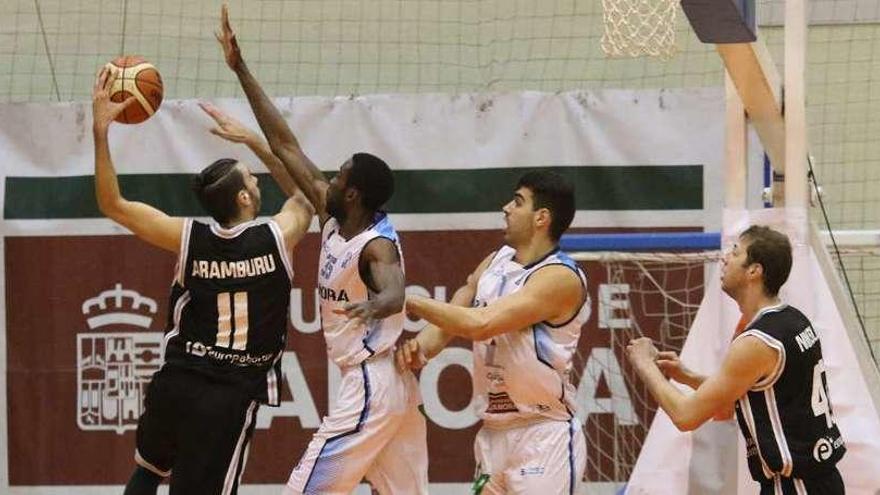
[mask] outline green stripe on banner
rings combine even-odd
[[[703,167],[699,165],[682,166],[609,166],[543,167],[539,169],[559,172],[575,183],[577,210],[697,210],[703,208]],[[387,209],[395,213],[446,213],[498,211],[509,199],[519,176],[531,169],[518,168],[458,170],[395,170],[396,192]],[[98,218],[102,216],[95,202],[93,176],[67,177],[6,177],[4,217],[10,219]],[[130,174],[119,176],[121,190],[127,199],[146,202],[174,216],[205,216],[189,186],[190,174]],[[259,174],[265,215],[277,211],[283,202],[282,194],[268,174]]]

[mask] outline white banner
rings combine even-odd
[[[712,170],[708,175],[709,198],[719,197],[723,142],[723,94],[718,88],[681,90],[605,90],[548,94],[535,92],[476,95],[380,95],[328,98],[310,97],[274,99],[311,159],[323,170],[335,170],[355,151],[373,152],[387,161],[393,169],[458,169],[550,165],[703,165]],[[91,103],[76,102],[55,104],[0,104],[0,160],[4,164],[3,175],[51,176],[92,175]],[[231,144],[207,132],[214,122],[198,108],[196,100],[169,100],[147,122],[136,125],[113,125],[110,132],[114,156],[122,173],[196,172],[221,155],[253,159],[242,146]],[[218,99],[211,102],[256,130],[256,123],[245,99]]]
[[[634,170],[654,166],[699,168],[698,201],[689,208],[615,209],[599,207],[578,210],[574,227],[692,227],[716,230],[720,226],[723,146],[723,94],[718,88],[683,91],[593,91],[547,94],[530,92],[483,95],[389,95],[329,98],[281,98],[274,100],[298,136],[306,152],[324,170],[333,171],[355,151],[368,151],[383,157],[396,171],[458,173],[481,169],[492,173],[511,169],[540,166],[617,168]],[[106,219],[52,207],[55,197],[39,188],[77,177],[89,179],[93,172],[93,147],[90,103],[0,105],[0,161],[3,165],[0,198],[5,212],[0,234],[22,242],[30,237],[87,237],[128,233]],[[213,122],[197,107],[197,101],[166,101],[156,115],[141,125],[114,125],[110,132],[112,155],[120,177],[133,174],[155,175],[193,173],[220,157],[238,158],[262,168],[246,148],[226,142],[208,132]],[[501,228],[500,203],[497,212],[405,212],[393,214],[399,230],[451,230]],[[44,482],[24,466],[17,467],[26,481],[10,484],[9,460],[18,454],[8,451],[8,408],[0,408],[0,491],[12,490],[16,493],[93,493],[91,485],[61,488],[57,482]],[[7,329],[6,245],[0,242],[0,326],[0,388],[8,401],[7,334],[28,335],[28,328]],[[224,99],[212,102],[256,129],[256,124],[245,100]],[[15,188],[27,187],[44,202],[24,207],[9,198],[33,199]],[[439,493],[460,493],[466,485],[450,483],[435,487]],[[72,206],[73,211],[94,200],[87,187]],[[612,493],[615,483],[595,483],[590,493]],[[70,417],[60,418],[59,429],[79,430]],[[675,196],[679,185],[673,183],[654,193]],[[273,492],[266,486],[248,488],[247,493]],[[610,194],[602,184],[590,184],[598,192]],[[75,399],[73,388],[58,395]],[[580,190],[581,198],[594,192]],[[125,280],[140,280],[138,273]],[[408,252],[408,261],[418,253]]]

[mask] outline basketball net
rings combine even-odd
[[[605,54],[610,57],[639,57],[643,56],[660,57],[666,59],[670,58],[676,53],[675,34],[675,21],[678,1],[674,0],[602,0],[603,7],[604,31],[601,41],[601,46]]]

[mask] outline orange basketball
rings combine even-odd
[[[129,106],[116,118],[117,123],[134,124],[145,121],[157,111],[162,101],[163,95],[163,86],[160,74],[156,68],[141,57],[135,56],[123,56],[117,58],[108,64],[117,73],[117,77],[110,91],[111,101],[121,102],[132,96],[136,98],[137,102]]]

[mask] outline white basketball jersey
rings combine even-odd
[[[572,361],[581,332],[581,326],[589,319],[590,308],[585,275],[570,257],[556,249],[537,262],[524,266],[514,261],[515,249],[505,245],[496,254],[479,280],[474,304],[480,306],[490,305],[503,296],[511,294],[521,289],[532,274],[548,265],[563,265],[573,270],[582,282],[584,290],[584,301],[573,318],[567,322],[555,326],[546,322],[507,332],[484,341],[474,342],[474,384],[476,411],[487,426],[504,426],[540,419],[567,420],[575,414],[575,389],[570,381]]]
[[[323,227],[318,278],[322,326],[330,358],[340,367],[356,365],[371,356],[389,349],[396,341],[403,330],[404,318],[403,312],[365,324],[359,320],[350,320],[345,314],[336,314],[334,310],[343,308],[348,304],[367,300],[375,294],[362,280],[359,271],[359,261],[362,250],[372,240],[379,237],[387,238],[396,245],[403,269],[403,259],[397,234],[385,213],[379,212],[371,226],[347,241],[339,233],[339,226],[335,218],[330,218]]]

